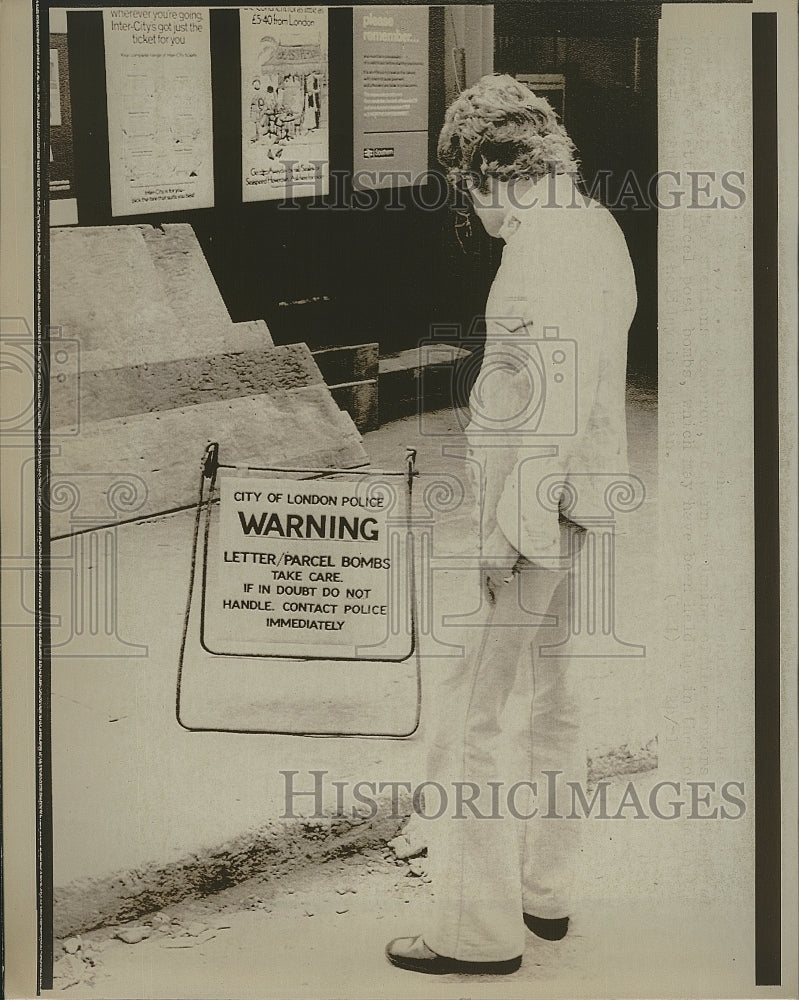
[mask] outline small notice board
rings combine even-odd
[[[240,469],[220,463],[213,445],[206,455],[195,529],[192,576],[181,652],[177,718],[188,728],[275,732],[328,732],[346,736],[348,727],[358,728],[358,735],[408,735],[418,725],[418,651],[416,647],[414,562],[410,520],[414,461],[401,471]],[[186,693],[191,685],[203,703],[203,724],[186,724]],[[376,725],[368,701],[388,698],[396,700],[390,721]],[[295,706],[289,727],[277,718],[288,703]],[[313,725],[297,721],[314,716],[314,705],[320,709]],[[347,700],[338,710],[335,703],[339,696]],[[347,725],[336,726],[346,715]]]

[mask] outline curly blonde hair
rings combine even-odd
[[[492,176],[502,180],[525,178],[537,179],[547,174],[577,173],[578,165],[575,147],[548,101],[509,75],[488,75],[460,94],[447,110],[438,142],[438,158],[452,184],[456,187],[468,177],[484,191],[486,177]]]

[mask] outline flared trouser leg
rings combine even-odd
[[[524,912],[541,918],[554,919],[569,916],[572,906],[572,885],[582,829],[581,820],[572,817],[572,784],[576,782],[584,789],[587,769],[584,741],[582,737],[579,662],[568,658],[537,655],[533,661],[533,696],[530,720],[531,758],[531,780],[537,784],[537,816],[523,823],[522,852],[522,883]]]
[[[539,660],[538,644],[551,641],[551,630],[532,624],[519,626],[520,607],[544,611],[550,607],[555,590],[564,594],[567,572],[528,566],[497,595],[496,603],[482,608],[484,619],[462,661],[451,667],[440,687],[437,712],[428,757],[428,780],[441,786],[447,799],[446,809],[433,824],[432,849],[435,896],[430,922],[423,935],[426,944],[439,954],[468,961],[501,961],[521,955],[524,945],[523,907],[543,905],[543,917],[566,903],[557,882],[566,875],[570,848],[556,843],[565,821],[543,821],[556,828],[536,837],[524,835],[521,858],[519,821],[509,808],[508,795],[511,785],[529,774],[531,742],[534,768],[557,762],[561,755],[576,756],[571,686],[565,682],[568,659]],[[530,700],[529,726],[538,730],[538,739],[529,731],[526,746],[513,745],[517,734],[507,728],[504,710],[520,669],[528,672]],[[492,784],[501,786],[498,799],[492,804]],[[475,794],[474,809],[462,800]],[[528,829],[536,820],[524,822]]]

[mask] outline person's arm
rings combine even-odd
[[[586,434],[600,375],[601,339],[608,306],[602,286],[589,266],[585,247],[576,246],[570,256],[563,247],[542,248],[541,259],[528,269],[521,253],[508,262],[501,288],[505,330],[493,329],[494,336],[503,339],[506,374],[504,401],[499,409],[505,418],[508,435],[516,439],[516,447],[496,505],[496,524],[509,545],[533,563],[548,564],[551,557],[560,555],[560,533],[556,497],[539,496],[539,486],[548,475],[565,475],[567,454],[574,441]],[[506,323],[515,308],[524,321],[515,325]]]
[[[522,346],[524,327],[529,309],[529,298],[524,293],[528,276],[522,273],[515,259],[508,256],[507,247],[502,264],[495,278],[486,307],[486,338],[485,353],[480,373],[470,396],[470,440],[479,441],[483,475],[481,495],[481,565],[489,599],[493,602],[497,593],[510,579],[521,554],[497,524],[497,507],[507,480],[518,462],[519,416],[527,407],[529,395],[525,373],[527,363]]]

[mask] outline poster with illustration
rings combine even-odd
[[[242,199],[246,202],[324,195],[328,190],[329,152],[328,97],[328,40],[327,7],[249,7],[240,10],[242,86]]]

